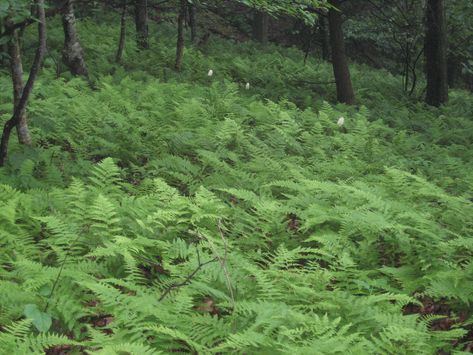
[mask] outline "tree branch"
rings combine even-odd
[[[2,31],[0,34],[0,38],[7,36],[11,36],[14,32],[15,30],[26,27],[37,22],[39,20],[38,19],[31,17],[20,22],[16,23],[10,25],[6,24],[6,28],[3,33]],[[45,10],[45,18],[53,17],[54,16],[59,13],[60,13],[62,6],[59,6],[61,7]]]

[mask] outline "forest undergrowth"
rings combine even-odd
[[[438,109],[428,108],[403,94],[401,78],[357,64],[351,69],[358,96],[358,106],[334,105],[331,66],[313,57],[303,64],[303,53],[295,49],[232,42],[215,38],[201,48],[187,48],[182,72],[173,72],[174,32],[165,26],[155,29],[151,51],[137,53],[130,34],[122,65],[112,63],[119,29],[84,21],[80,23],[82,44],[93,72],[89,81],[70,77],[57,67],[61,44],[60,25],[50,29],[50,50],[28,110],[35,144],[31,148],[14,145],[7,166],[0,171],[0,352],[7,354],[55,353],[126,354],[212,353],[265,354],[461,354],[473,351],[473,96],[463,91],[450,92],[450,103]],[[0,116],[8,120],[11,110],[11,90],[0,91]],[[0,87],[10,88],[8,75],[1,74]]]

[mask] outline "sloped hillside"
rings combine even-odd
[[[312,58],[304,65],[301,51],[245,43],[237,47],[225,40],[212,39],[204,48],[189,48],[181,74],[169,69],[174,49],[174,33],[162,24],[149,53],[135,53],[133,38],[128,39],[123,66],[112,64],[118,29],[85,21],[80,28],[87,58],[96,69],[90,82],[65,75],[56,78],[54,57],[60,54],[51,50],[29,109],[36,148],[13,147],[9,165],[0,170],[0,347],[5,354],[55,353],[134,354],[168,354],[178,352],[198,354],[409,354],[462,353],[471,350],[473,285],[473,120],[473,96],[461,91],[452,92],[450,103],[439,109],[428,109],[403,96],[398,77],[362,66],[352,67],[360,104],[357,108],[330,104],[333,98],[331,67]],[[9,92],[1,91],[0,112],[6,119],[11,109]],[[52,49],[61,41],[56,25],[50,31]],[[2,75],[1,86],[8,87],[9,79]]]

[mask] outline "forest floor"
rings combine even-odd
[[[81,21],[79,28],[92,80],[75,79],[57,65],[62,43],[60,26],[50,27],[49,53],[28,110],[34,141],[32,148],[13,144],[8,165],[0,171],[0,246],[0,346],[11,352],[129,354],[194,353],[309,354],[315,350],[322,354],[460,354],[472,351],[473,253],[473,95],[462,90],[451,90],[449,103],[438,109],[421,104],[422,82],[412,98],[403,92],[401,77],[354,63],[351,68],[357,99],[355,107],[336,104],[331,65],[312,56],[304,65],[304,54],[295,48],[239,43],[213,36],[203,46],[186,48],[182,72],[173,71],[175,31],[169,26],[154,28],[150,51],[136,52],[131,32],[122,64],[113,63],[119,29],[89,21]],[[0,116],[7,120],[11,111],[11,92],[0,91]],[[0,86],[10,87],[8,75],[0,76]]]

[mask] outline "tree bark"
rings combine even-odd
[[[444,4],[444,0],[428,0],[426,10],[426,33],[424,45],[426,64],[426,74],[427,82],[426,97],[425,101],[429,105],[437,107],[448,101],[447,57],[446,21]]]
[[[63,52],[63,61],[73,75],[88,77],[88,72],[83,55],[83,51],[79,41],[79,39],[76,28],[76,19],[74,13],[73,0],[67,0],[62,9],[62,19],[65,38]]]
[[[122,59],[125,46],[126,34],[126,26],[127,4],[127,0],[123,0],[121,19],[119,44],[118,47],[115,59],[117,63],[120,63]]]
[[[187,8],[187,0],[180,0],[180,8],[178,18],[178,30],[176,50],[176,59],[175,66],[176,70],[180,71],[181,70],[184,51],[184,25]]]
[[[135,14],[136,36],[137,46],[139,50],[145,49],[149,49],[149,40],[148,19],[148,15],[147,0],[136,0],[135,5]]]
[[[10,58],[10,65],[13,88],[13,112],[14,112],[20,101],[24,87],[23,78],[23,69],[18,36],[18,32],[14,31],[12,37],[8,43],[8,51]],[[18,138],[20,144],[31,145],[31,138],[27,123],[26,108],[24,108],[20,111],[17,124],[16,126]]]
[[[253,30],[254,38],[259,42],[264,44],[268,42],[269,21],[269,17],[267,13],[260,11],[256,10],[254,17]]]
[[[345,103],[350,105],[354,103],[355,96],[354,93],[345,49],[345,45],[342,24],[343,23],[341,11],[339,10],[340,0],[332,0],[331,3],[337,9],[329,9],[329,27],[333,69],[336,82],[337,94],[337,98],[339,102]]]
[[[5,123],[0,144],[0,166],[4,166],[5,161],[8,153],[8,145],[11,132],[12,129],[17,126],[21,116],[21,112],[25,109],[39,71],[41,67],[46,49],[46,23],[44,5],[44,0],[35,0],[38,16],[38,46],[36,52],[27,82],[22,92],[21,97],[14,111],[12,118]]]
[[[194,45],[197,41],[197,12],[196,5],[194,4],[190,4],[188,5],[189,11],[189,19],[191,34],[191,40]]]

